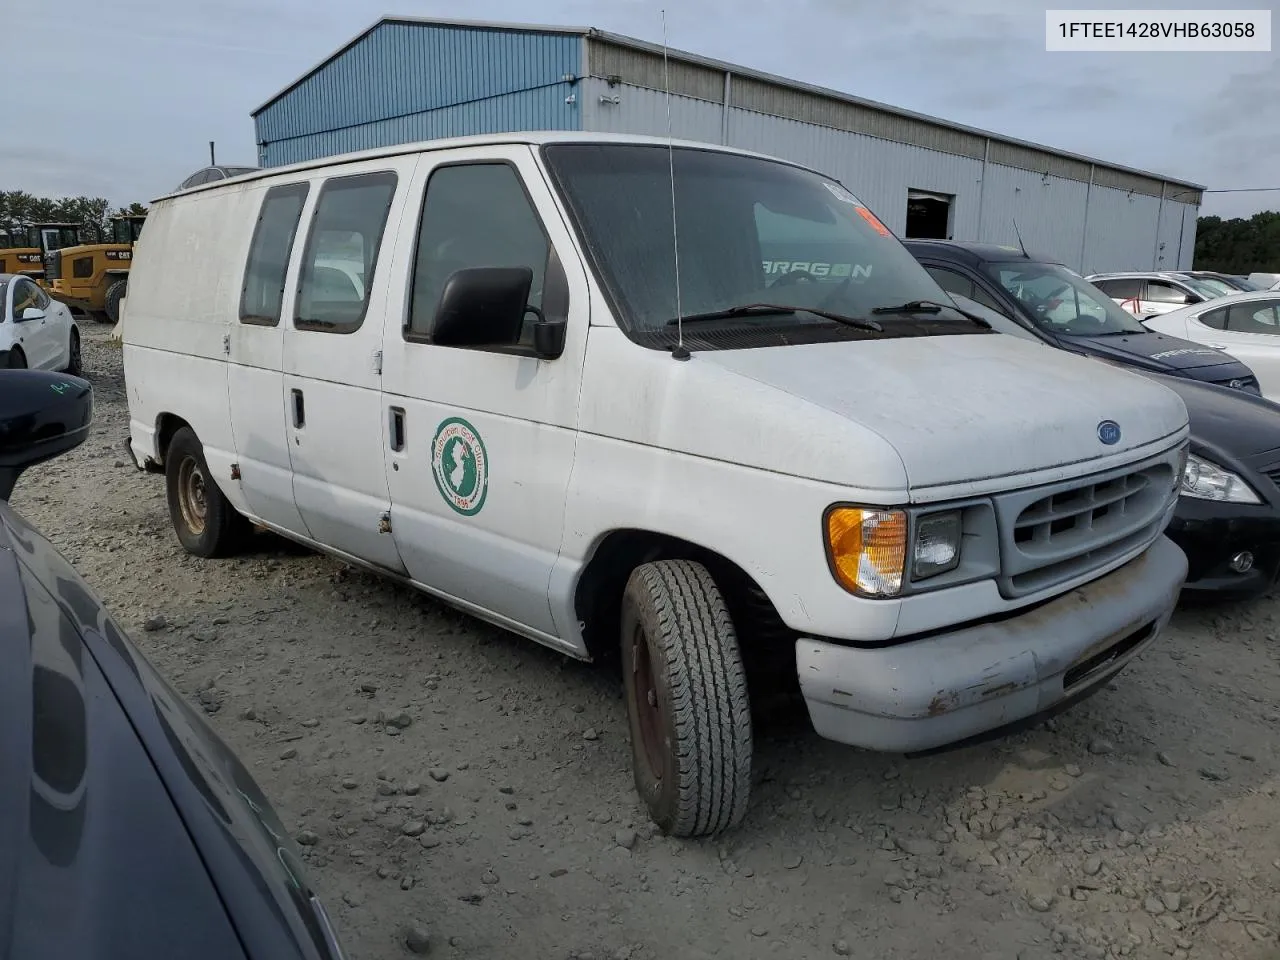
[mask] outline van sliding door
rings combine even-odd
[[[382,439],[384,435],[379,361],[388,288],[383,274],[390,273],[407,180],[416,160],[410,155],[341,166],[320,184],[308,220],[305,242],[298,268],[292,319],[284,335],[283,376],[286,430],[293,471],[293,500],[313,540],[395,574],[407,573],[387,524],[390,505]]]

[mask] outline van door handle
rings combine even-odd
[[[391,451],[400,452],[405,449],[405,412],[403,408],[390,407],[389,439]]]
[[[293,425],[297,428],[303,428],[305,425],[305,416],[304,399],[302,391],[296,388],[291,390],[293,418]]]

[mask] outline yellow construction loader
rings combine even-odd
[[[83,312],[97,321],[115,323],[119,320],[120,304],[126,293],[133,245],[140,234],[145,218],[145,214],[111,217],[111,236],[108,242],[95,243],[89,242],[46,252],[44,261],[46,288],[54,298]]]
[[[81,243],[81,228],[79,224],[65,223],[40,223],[9,227],[0,238],[0,273],[27,275],[45,287],[45,258],[48,251]]]

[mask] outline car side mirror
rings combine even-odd
[[[31,321],[44,319],[46,316],[46,312],[38,307],[28,307],[24,309],[20,318],[21,321]]]
[[[9,370],[0,375],[0,500],[8,500],[19,477],[28,468],[54,458],[79,446],[88,437],[93,415],[93,392],[89,382],[78,377],[35,370]]]
[[[528,299],[533,280],[533,270],[527,267],[480,267],[458,270],[446,280],[437,309],[431,337],[433,343],[444,346],[471,347],[496,346],[513,346],[518,343],[528,308]]]

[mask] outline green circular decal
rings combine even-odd
[[[445,501],[458,513],[469,516],[478,513],[483,505],[487,491],[488,469],[487,454],[482,440],[472,425],[462,418],[452,417],[441,422],[433,439],[431,451],[433,473],[437,487]]]

